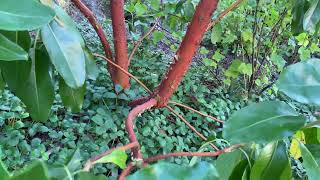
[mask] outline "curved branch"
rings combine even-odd
[[[125,180],[125,177],[129,175],[132,170],[133,168],[134,170],[135,165],[134,167],[134,163],[130,162],[124,170],[123,170],[118,178],[118,180]]]
[[[130,143],[124,146],[113,148],[109,149],[109,150],[98,155],[93,157],[88,160],[87,161],[85,164],[83,171],[88,171],[92,168],[91,167],[96,163],[94,162],[105,156],[111,153],[115,150],[119,149],[120,150],[126,150],[131,149],[135,147],[139,147],[139,143],[137,142],[132,142],[134,143]]]
[[[137,106],[129,112],[128,117],[125,123],[126,130],[128,133],[129,139],[131,143],[138,142],[134,130],[134,122],[133,122],[136,117],[141,114],[148,109],[152,108],[153,107],[157,104],[157,100],[155,99],[150,99],[150,100],[141,105]],[[139,147],[135,147],[134,149],[133,147],[133,157],[137,159],[142,159],[142,156]]]
[[[115,63],[113,62],[109,59],[104,56],[99,54],[93,53],[94,56],[97,57],[101,58],[107,61],[112,65],[119,69],[121,71],[126,74],[133,79],[139,84],[150,94],[152,94],[152,91],[143,83],[137,78],[126,70],[121,67]]]
[[[207,157],[213,157],[218,156],[224,153],[232,152],[235,149],[239,148],[243,146],[242,144],[237,144],[239,145],[234,145],[224,149],[220,150],[216,152],[179,152],[171,153],[163,155],[153,156],[155,157],[150,157],[144,160],[145,163],[149,163],[164,159],[171,158],[169,157],[186,156],[190,156]]]
[[[167,105],[168,106],[164,106],[168,109],[174,114],[180,118],[190,129],[196,133],[199,137],[205,141],[207,141],[207,138],[202,134],[195,129],[184,117],[175,111],[171,107]],[[215,150],[219,150],[216,146],[211,143],[210,144]]]
[[[224,122],[212,116],[208,115],[205,114],[201,112],[190,107],[183,104],[171,101],[168,103],[171,104],[185,108],[194,112],[205,117],[207,117],[215,121],[222,123],[224,123]]]
[[[109,59],[113,60],[112,53],[109,43],[105,35],[101,25],[98,22],[95,18],[94,15],[90,9],[86,7],[87,6],[80,1],[82,0],[71,0],[75,5],[88,20],[92,26],[95,30],[103,46],[105,54],[105,56]],[[112,78],[113,76],[113,67],[108,65],[108,69],[111,76]]]
[[[149,36],[155,29],[156,28],[158,23],[159,23],[159,19],[158,17],[155,21],[154,25],[152,26],[148,32],[144,35],[136,42],[132,51],[129,57],[129,65],[136,51],[141,44],[143,40]]]
[[[208,25],[207,30],[207,31],[221,21],[224,17],[226,15],[237,7],[243,0],[237,0],[222,12],[221,13],[218,17],[218,18],[214,20]]]

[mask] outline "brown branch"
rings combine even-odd
[[[152,94],[152,92],[146,85],[133,75],[126,70],[121,67],[120,66],[113,62],[109,59],[104,56],[99,54],[93,53],[94,56],[97,57],[101,58],[107,61],[112,65],[119,69],[121,71],[126,74],[133,79],[139,84],[150,94]]]
[[[218,156],[224,153],[232,152],[235,149],[239,148],[243,146],[242,144],[237,144],[239,145],[234,145],[224,149],[214,152],[179,152],[171,153],[163,155],[159,155],[157,156],[151,157],[144,159],[145,164],[146,163],[149,163],[164,159],[171,158],[169,157],[185,156],[189,156],[206,157],[213,157]]]
[[[192,111],[205,117],[207,117],[215,121],[222,123],[224,123],[224,122],[212,116],[208,115],[205,114],[201,112],[190,107],[180,103],[171,101],[168,103],[171,104],[185,108]]]
[[[230,12],[236,8],[243,0],[237,0],[222,12],[221,13],[218,17],[218,18],[214,20],[208,25],[207,30],[207,31],[221,21],[224,17],[225,16]]]
[[[150,99],[150,100],[141,105],[137,106],[130,111],[128,115],[128,117],[125,123],[126,130],[128,133],[129,139],[131,143],[136,142],[138,142],[134,130],[134,122],[133,122],[136,117],[148,109],[152,108],[153,107],[157,104],[157,100],[155,99]],[[142,156],[139,147],[135,147],[134,149],[133,147],[133,157],[137,159],[142,159]]]
[[[129,57],[129,65],[136,51],[141,44],[145,38],[146,38],[154,31],[157,26],[158,22],[159,24],[159,19],[158,17],[155,21],[154,25],[152,26],[148,32],[144,35],[136,42],[135,43],[134,47]]]
[[[124,0],[112,0],[110,1],[111,9],[111,13],[113,32],[114,41],[115,59],[116,64],[117,64],[121,67],[126,70],[128,70],[129,63],[128,56],[128,51],[126,34],[126,30],[124,12]],[[130,85],[129,80],[129,76],[125,73],[122,72],[117,69],[118,70],[114,70],[114,83],[116,84],[120,84],[124,89],[129,88]]]
[[[87,161],[85,164],[83,171],[89,171],[93,165],[94,165],[96,161],[107,155],[111,153],[115,150],[127,150],[137,147],[139,147],[139,143],[137,142],[133,142],[128,144],[127,145],[114,148],[109,149],[109,150],[98,155],[93,157],[88,160]]]
[[[72,0],[72,1],[75,5],[88,20],[95,30],[102,44],[104,49],[105,55],[108,59],[113,60],[112,53],[109,43],[105,35],[101,25],[99,24],[94,15],[90,9],[86,7],[87,6],[80,1],[82,0]],[[111,76],[112,78],[113,76],[113,70],[112,66],[108,65],[108,69]]]
[[[130,162],[124,170],[123,170],[118,178],[118,180],[125,180],[125,177],[129,175],[132,170],[133,170],[135,166],[134,167],[134,163]]]
[[[186,119],[172,108],[171,107],[167,105],[168,106],[164,106],[170,111],[181,119],[190,129],[196,133],[199,137],[205,141],[207,141],[207,138],[202,134],[195,129]],[[216,146],[211,143],[210,144],[215,150],[219,150]]]

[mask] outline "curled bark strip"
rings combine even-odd
[[[133,79],[139,84],[150,94],[153,92],[143,83],[137,78],[126,70],[121,67],[109,59],[102,55],[94,53],[93,55],[96,57],[102,58],[103,59],[110,63],[110,64],[114,66],[124,73],[125,73],[130,77]]]
[[[170,111],[181,119],[190,129],[196,133],[199,137],[205,141],[207,141],[207,138],[202,134],[195,129],[184,117],[175,111],[170,106],[166,106],[166,108],[170,110]],[[215,150],[219,150],[216,146],[211,143],[210,144]]]
[[[238,144],[238,145],[231,146],[227,148],[214,152],[176,152],[163,155],[159,155],[157,156],[151,157],[144,159],[145,164],[146,163],[149,163],[164,159],[171,158],[169,157],[186,156],[190,156],[207,157],[213,157],[218,156],[224,153],[232,152],[235,149],[239,148],[243,146],[242,144]]]
[[[150,99],[150,100],[141,105],[137,106],[129,112],[128,117],[125,123],[126,130],[128,133],[129,139],[131,143],[136,142],[138,142],[134,130],[134,122],[133,122],[136,117],[148,109],[152,108],[153,107],[157,104],[157,101],[154,99]],[[132,149],[133,151],[133,157],[137,159],[142,159],[142,157],[139,146]]]
[[[198,5],[194,14],[191,22],[188,28],[185,36],[178,50],[175,55],[173,64],[171,65],[162,81],[158,87],[155,92],[158,102],[157,107],[165,107],[167,104],[170,98],[177,88],[188,69],[193,57],[197,50],[199,46],[205,32],[210,22],[212,14],[215,10],[218,4],[218,0],[201,0]]]
[[[224,122],[212,116],[208,115],[205,114],[201,112],[190,107],[183,104],[171,101],[168,103],[171,104],[185,108],[194,112],[205,117],[207,117],[211,119],[220,123],[224,123]]]
[[[118,180],[125,180],[125,177],[129,175],[130,173],[134,168],[134,163],[130,162],[124,170],[123,170],[118,178]]]
[[[222,12],[221,13],[218,17],[218,18],[213,21],[208,25],[207,30],[208,30],[214,26],[221,21],[224,17],[225,16],[230,12],[236,8],[243,0],[237,0]]]
[[[101,25],[99,24],[91,10],[84,4],[80,1],[82,0],[71,0],[75,5],[88,20],[95,30],[102,44],[104,49],[105,55],[108,59],[113,60],[112,53],[109,43],[105,35]],[[113,76],[113,70],[112,66],[108,65],[108,69],[111,76],[112,78]]]
[[[139,147],[139,143],[137,142],[132,142],[134,143],[130,143],[124,146],[113,148],[109,149],[109,150],[98,155],[91,158],[86,162],[84,167],[83,170],[84,171],[89,171],[95,163],[95,161],[96,161],[105,156],[111,153],[115,150],[118,149],[122,150],[126,150],[131,149],[135,147]]]
[[[114,41],[115,59],[116,64],[117,64],[121,67],[126,70],[128,70],[129,63],[128,56],[127,40],[126,35],[126,30],[124,12],[124,0],[112,0],[110,1],[111,7],[111,13],[113,32]],[[115,84],[120,84],[124,89],[129,88],[130,85],[129,80],[129,76],[125,73],[122,72],[117,69],[118,70],[114,70],[114,76]]]

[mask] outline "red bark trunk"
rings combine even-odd
[[[115,61],[119,66],[128,71],[129,62],[128,59],[128,51],[127,46],[126,29],[125,25],[124,8],[124,0],[111,0],[111,14],[113,30],[114,43],[115,55]],[[129,76],[126,74],[118,70],[115,70],[114,77],[114,83],[116,84],[120,84],[124,89],[129,88],[130,84],[129,83]]]
[[[155,92],[155,97],[158,101],[157,107],[162,107],[166,106],[171,96],[177,88],[188,69],[192,61],[192,59],[198,48],[205,32],[211,20],[212,13],[214,12],[218,4],[218,0],[201,0],[198,5],[196,9],[195,13],[184,38],[178,50],[175,55],[174,62],[170,67],[168,71],[160,84]]]

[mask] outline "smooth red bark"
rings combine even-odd
[[[192,61],[192,59],[196,52],[199,46],[205,32],[211,20],[212,13],[214,12],[218,4],[218,0],[201,0],[198,5],[196,9],[195,13],[184,38],[174,58],[174,62],[170,67],[162,81],[158,87],[155,92],[155,97],[158,101],[157,107],[163,107],[167,105],[170,98],[177,88],[188,69]]]
[[[113,32],[114,41],[115,57],[115,62],[121,67],[126,70],[128,70],[129,63],[128,54],[126,31],[124,12],[124,0],[111,0],[110,4],[111,6],[111,13]],[[118,70],[115,70],[114,79],[114,83],[116,84],[120,84],[124,89],[129,88],[130,85],[129,80],[129,76],[126,74]]]

